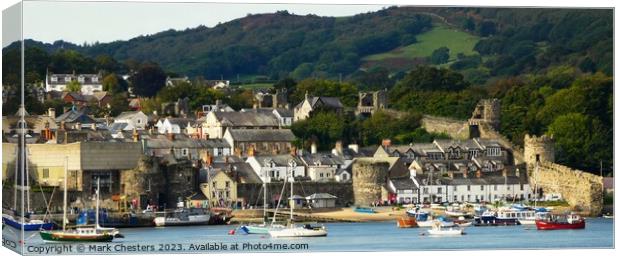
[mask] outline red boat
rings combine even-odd
[[[539,219],[535,221],[536,226],[538,230],[550,230],[573,229],[585,229],[585,219],[579,215],[573,214],[569,214],[567,215],[550,215],[544,219]]]
[[[417,227],[417,223],[415,218],[406,216],[407,217],[402,217],[398,218],[397,223],[397,227],[402,228],[410,228]]]

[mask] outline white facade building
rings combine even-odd
[[[93,93],[99,91],[103,91],[102,78],[100,74],[55,74],[47,73],[45,83],[45,91],[47,92],[56,91],[61,92],[67,90],[66,85],[72,81],[76,81],[80,83],[81,86],[80,91],[83,95],[93,95]]]
[[[288,154],[286,155],[262,156],[250,156],[246,161],[252,168],[256,174],[260,177],[263,182],[269,182],[283,180],[288,176],[290,177],[290,170],[293,169],[294,177],[306,177],[305,168],[302,161]],[[288,165],[289,161],[295,161],[296,167],[292,168]]]

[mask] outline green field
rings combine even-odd
[[[456,29],[450,28],[442,24],[435,24],[433,29],[417,36],[417,43],[398,48],[388,52],[366,56],[363,60],[370,61],[379,61],[392,58],[404,58],[429,57],[435,49],[445,46],[450,49],[450,61],[455,60],[458,53],[463,53],[467,55],[471,55],[475,53],[473,49],[476,44],[480,39],[479,37]]]

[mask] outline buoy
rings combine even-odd
[[[235,233],[235,229],[230,229],[232,230],[229,230],[228,234],[230,235],[234,235]]]

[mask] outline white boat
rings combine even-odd
[[[441,224],[438,222],[432,226],[432,228],[427,231],[429,235],[438,236],[448,236],[463,235],[465,231],[461,228],[442,228]]]
[[[497,217],[500,218],[516,218],[522,226],[523,225],[535,225],[535,221],[538,219],[541,219],[545,217],[548,213],[549,212],[537,212],[533,210],[504,210],[506,211],[501,211],[497,213]]]
[[[284,237],[318,237],[327,236],[327,229],[323,226],[312,226],[308,224],[302,226],[293,224],[288,227],[281,229],[270,229],[269,232],[270,236],[275,238]]]
[[[473,222],[472,221],[468,221],[468,222],[455,223],[456,226],[461,227],[466,227],[471,226]]]
[[[425,221],[417,222],[417,223],[419,227],[432,227],[436,222],[440,223],[440,226],[443,227],[451,227],[455,226],[455,223],[450,221],[443,221],[431,220],[427,220],[429,221]]]
[[[164,226],[173,226],[196,225],[205,225],[209,223],[210,213],[206,209],[198,208],[181,208],[170,213],[166,213],[165,212],[166,216],[160,217],[156,217],[153,221],[155,225],[159,227]]]
[[[293,218],[294,204],[290,204],[290,223],[287,227],[280,229],[271,229],[268,231],[271,236],[275,238],[284,237],[318,237],[327,236],[327,229],[322,225],[316,226],[312,226],[308,224],[302,226],[293,224]],[[296,166],[296,162],[290,159],[289,164],[291,174],[290,178],[291,182],[290,194],[293,195],[293,190],[294,178],[293,171]],[[286,180],[283,185],[286,186]]]

